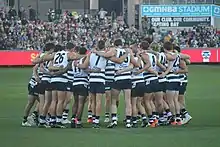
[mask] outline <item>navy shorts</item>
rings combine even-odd
[[[129,78],[128,80],[119,80],[114,82],[112,86],[113,89],[119,90],[132,89],[132,82]]]
[[[184,95],[186,91],[187,83],[185,81],[184,83],[180,83],[179,90],[179,95]]]
[[[74,95],[84,96],[87,97],[88,95],[88,86],[86,85],[75,85],[74,87],[73,85],[72,91]]]
[[[158,84],[159,85],[158,79],[155,80],[153,80],[148,83],[146,83],[145,93],[150,93],[159,92]]]
[[[52,91],[52,84],[48,81],[42,81],[42,86],[45,92],[46,91]]]
[[[108,91],[112,89],[113,82],[108,82],[108,80],[105,84],[105,91]]]
[[[73,88],[72,89],[73,85],[72,87],[72,82],[68,82],[67,84],[67,88],[66,86],[67,90],[65,91],[70,91],[71,92]]]
[[[37,96],[38,96],[38,85],[32,86],[29,82],[28,87],[28,95]]]
[[[131,97],[143,97],[145,92],[145,85],[146,87],[145,83],[137,83],[136,85],[132,85],[135,87],[132,87],[131,93]]]
[[[67,83],[57,82],[53,82],[52,85],[52,90],[59,91],[67,91]]]
[[[167,82],[166,87],[167,90],[172,91],[179,91],[180,87],[180,82]]]
[[[38,83],[37,87],[37,91],[39,95],[40,94],[44,95],[45,94],[45,90],[44,83],[40,82],[42,83]]]
[[[159,82],[158,85],[158,89],[157,87],[158,92],[163,91],[161,92],[166,92],[166,82]]]
[[[105,92],[105,84],[100,82],[93,82],[89,84],[89,92],[93,94],[104,94]]]

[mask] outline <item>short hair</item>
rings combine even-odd
[[[153,39],[149,37],[146,37],[142,40],[145,41],[147,41],[150,45],[153,41]]]
[[[117,46],[122,46],[123,44],[122,40],[121,39],[117,39],[114,41],[114,45]]]
[[[143,41],[142,43],[141,41],[140,47],[144,50],[148,50],[149,46],[149,43],[147,41]]]
[[[75,46],[73,43],[68,42],[66,45],[66,49],[69,50],[73,49]]]
[[[178,51],[180,54],[181,50],[179,46],[178,46],[174,46],[174,50]]]
[[[105,41],[104,40],[100,40],[98,43],[98,48],[101,50],[105,48]]]
[[[47,43],[44,48],[44,51],[50,51],[50,50],[55,48],[55,45],[52,43]]]
[[[164,49],[168,50],[172,50],[173,48],[173,44],[170,42],[168,41],[163,44]]]
[[[65,48],[64,47],[60,45],[56,45],[54,51],[56,52],[61,51]]]
[[[87,49],[85,47],[81,47],[78,53],[81,55],[85,55],[87,53]]]

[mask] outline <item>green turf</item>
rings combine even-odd
[[[219,147],[220,145],[219,139],[220,135],[220,101],[219,92],[220,88],[219,86],[220,80],[219,76],[220,70],[220,66],[204,66],[192,65],[189,69],[190,73],[189,78],[189,84],[187,94],[187,103],[188,109],[193,117],[192,122],[186,126],[173,128],[169,127],[151,128],[126,129],[122,127],[115,129],[108,129],[104,128],[98,129],[87,128],[83,129],[47,129],[27,128],[23,128],[20,126],[23,113],[23,109],[26,103],[27,97],[27,85],[31,72],[31,68],[0,68],[0,128],[0,147],[141,147],[145,146],[152,147],[168,147],[172,146],[181,147]],[[122,115],[124,110],[122,101],[120,107],[120,119],[124,119]]]

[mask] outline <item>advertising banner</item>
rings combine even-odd
[[[191,56],[191,60],[190,58],[191,63],[220,63],[220,57],[219,52],[220,54],[220,48],[192,48],[188,49],[182,49],[182,53],[183,53],[187,54]]]
[[[15,66],[28,65],[32,65],[32,60],[37,57],[40,52],[38,51],[0,51],[0,66]]]
[[[220,6],[214,5],[212,7],[212,16],[219,18],[220,16]]]
[[[211,24],[211,17],[150,17],[149,19],[153,27],[159,26],[162,27],[184,27],[201,26],[210,26]]]
[[[32,60],[38,56],[40,52],[38,51],[0,51],[0,66],[27,66],[32,65]],[[190,48],[188,49],[182,49],[182,53],[183,53],[187,54],[191,56],[191,63],[220,63],[220,48]]]
[[[193,17],[197,16],[199,17],[206,16],[212,16],[212,10],[213,12],[212,6],[214,5],[141,5],[141,16],[144,17],[144,16],[151,17],[178,17],[183,16],[181,17],[195,16]]]

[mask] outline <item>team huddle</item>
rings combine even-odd
[[[93,128],[100,128],[100,117],[102,113],[102,101],[105,96],[105,118],[104,122],[108,123],[107,128],[113,128],[117,127],[118,121],[118,117],[117,113],[119,105],[121,91],[123,91],[123,95],[125,103],[125,117],[124,122],[126,128],[137,127],[141,121],[140,127],[155,127],[161,125],[183,125],[189,122],[192,118],[189,114],[186,109],[184,96],[188,82],[187,77],[188,69],[186,65],[190,63],[188,55],[180,53],[180,51],[174,47],[171,42],[164,42],[162,50],[152,50],[148,39],[144,39],[140,44],[123,45],[122,39],[116,39],[111,47],[106,47],[103,40],[98,41],[97,47],[88,53],[86,48],[76,46],[72,43],[68,43],[64,46],[49,43],[45,45],[44,52],[39,55],[34,61],[33,74],[28,86],[28,102],[25,108],[22,126],[31,126],[34,124],[40,127],[51,128],[66,128],[66,124],[70,123],[72,128],[82,128],[82,117],[85,104],[88,102],[88,118],[87,122],[92,124]],[[72,114],[71,121],[68,120],[69,111],[72,97],[74,97],[74,101],[72,107]],[[33,113],[29,117],[30,111],[37,100],[37,104]]]

